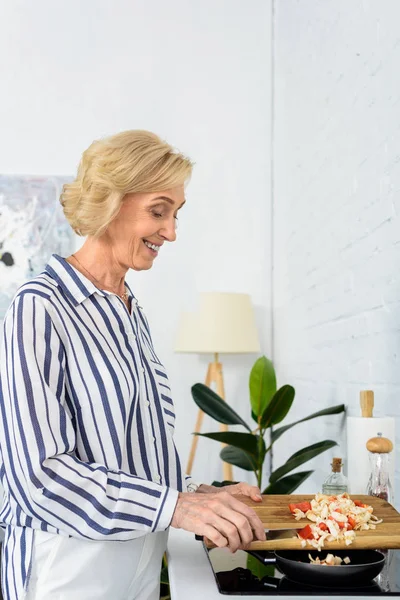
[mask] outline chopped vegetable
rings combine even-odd
[[[329,496],[318,493],[312,501],[294,504],[290,504],[289,508],[296,520],[306,519],[313,522],[297,532],[297,538],[301,540],[301,546],[310,545],[320,551],[325,542],[339,541],[344,542],[346,546],[351,545],[355,538],[357,531],[371,530],[376,528],[376,525],[382,522],[373,513],[373,508],[357,500],[353,501],[347,493],[335,496]]]
[[[350,516],[348,516],[348,529],[353,529],[355,528],[357,523],[355,519]]]
[[[304,502],[300,503],[293,503],[289,504],[289,509],[294,515],[296,510],[300,510],[301,512],[305,513],[309,510],[311,510],[311,503],[309,502]]]
[[[366,508],[367,505],[366,505],[360,501],[356,499],[353,501],[354,503],[357,507]]]
[[[314,539],[314,535],[310,525],[306,525],[303,529],[299,530],[298,533],[299,537],[306,540],[307,539]]]
[[[328,553],[324,560],[320,560],[318,556],[315,560],[309,553],[308,556],[310,560],[310,563],[319,565],[336,566],[340,565],[343,563],[347,565],[351,562],[349,557],[346,557],[343,559],[339,557],[332,554]]]

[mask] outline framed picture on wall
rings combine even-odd
[[[71,181],[73,177],[51,176],[0,175],[0,320],[2,320],[18,288],[29,279],[41,273],[53,253],[63,256],[73,253],[74,234],[63,214],[59,200],[63,184]]]

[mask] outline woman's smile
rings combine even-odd
[[[149,240],[143,240],[144,244],[152,257],[154,258],[157,257],[157,256],[162,244],[157,245],[148,241]]]

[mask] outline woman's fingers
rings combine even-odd
[[[259,488],[255,486],[248,486],[248,488],[247,495],[250,496],[253,501],[260,502],[262,501],[262,496]]]
[[[209,538],[217,545],[227,546],[233,552],[242,547],[246,546],[254,538],[249,524],[243,516],[223,504],[219,498],[210,498],[205,511],[200,513],[200,518],[203,520],[202,527],[205,536],[210,537],[206,532],[210,526],[215,531],[219,533],[222,539],[218,537],[219,541],[215,541],[215,532],[213,538]]]
[[[261,502],[262,500],[262,496],[259,489],[255,486],[251,486],[247,485],[240,490],[240,493],[249,497],[254,501],[257,502]]]
[[[218,529],[229,541],[229,547],[235,551],[240,547],[247,547],[254,539],[253,531],[249,522],[245,515],[242,514],[225,505],[218,504],[215,508],[215,513],[211,524]]]
[[[231,495],[237,495],[241,494],[250,497],[253,501],[260,502],[262,501],[262,496],[260,490],[257,486],[252,486],[244,482],[230,486],[228,486],[225,488]]]
[[[241,536],[237,527],[235,524],[223,518],[219,517],[214,517],[213,525],[219,532],[221,534],[225,537],[227,541],[227,545],[231,552],[236,552],[240,548],[244,546],[241,540]]]
[[[260,520],[252,509],[231,495],[226,492],[216,494],[200,494],[180,493],[173,517],[171,522],[171,526],[188,530],[200,535],[205,535],[219,547],[228,546],[233,552],[240,548],[246,548],[254,538],[253,530],[257,539],[265,540],[264,528]]]
[[[206,525],[204,528],[204,537],[206,541],[211,541],[215,546],[220,547],[228,547],[228,540],[216,529],[210,525]]]
[[[249,523],[251,528],[254,532],[257,539],[261,541],[265,541],[266,537],[264,527],[260,519],[253,509],[252,509],[245,504],[236,499],[234,496],[228,497],[231,503],[230,505],[235,511],[244,515]],[[225,500],[228,502],[228,499]]]

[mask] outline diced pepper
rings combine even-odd
[[[318,527],[323,531],[327,531],[328,530],[328,526],[323,522],[319,523]]]
[[[356,525],[356,520],[349,516],[348,519],[348,529],[354,529]]]
[[[353,500],[354,504],[359,507],[366,508],[367,505],[358,500]]]
[[[311,506],[310,502],[303,502],[299,503],[293,503],[289,504],[289,509],[293,515],[296,509],[300,510],[305,513],[309,510],[311,510]]]
[[[298,531],[298,535],[303,539],[307,540],[308,539],[314,539],[314,536],[310,525],[306,525],[304,528]]]

